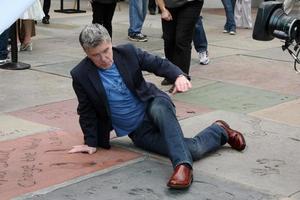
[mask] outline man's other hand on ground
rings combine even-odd
[[[74,146],[73,146],[71,150],[67,153],[85,153],[92,154],[96,152],[98,150],[94,147],[91,147],[87,145],[76,145]]]

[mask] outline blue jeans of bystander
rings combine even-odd
[[[203,26],[202,20],[202,16],[199,16],[195,26],[195,29],[193,39],[194,46],[197,52],[202,52],[207,51],[208,44],[205,32]]]
[[[233,0],[222,0],[223,5],[225,10],[226,16],[226,22],[224,26],[224,30],[226,30],[228,32],[233,31],[235,32],[236,30],[236,26],[234,16],[234,12],[235,2],[237,1]]]
[[[129,0],[129,21],[130,23],[128,31],[128,36],[132,36],[132,35],[141,33],[142,27],[147,13],[148,5],[148,0]]]

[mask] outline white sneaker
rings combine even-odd
[[[209,62],[208,51],[204,51],[202,52],[198,52],[200,63],[200,64],[205,65],[207,65]]]
[[[236,35],[236,31],[230,31],[229,34],[232,35]]]
[[[3,65],[5,64],[10,60],[6,59],[0,59],[0,65]]]

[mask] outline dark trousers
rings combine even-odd
[[[8,47],[8,42],[10,30],[8,27],[8,29],[1,33],[0,36],[0,60],[4,60],[7,59],[8,54],[7,45]]]
[[[154,11],[155,13],[157,5],[156,4],[155,0],[149,0],[148,6],[148,10],[150,11]]]
[[[191,47],[192,49],[191,43],[193,38],[194,28],[203,5],[203,1],[193,1],[186,4],[178,8],[168,8],[174,20],[168,21],[162,20],[162,25],[164,44],[164,49],[166,58],[170,60],[174,64],[181,68],[184,73],[188,74],[189,72],[191,57]]]
[[[103,25],[108,31],[111,37],[112,37],[112,20],[114,13],[116,5],[116,3],[105,4],[96,2],[93,2],[92,4],[93,18],[92,23],[97,23]]]
[[[49,13],[50,8],[51,4],[51,0],[44,0],[43,7],[43,11],[45,15],[45,17],[49,19],[50,18]]]

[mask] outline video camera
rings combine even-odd
[[[285,0],[284,3],[273,1],[262,2],[259,6],[255,23],[252,36],[256,40],[265,41],[269,41],[275,38],[279,39],[284,40],[285,44],[281,46],[283,51],[287,50],[291,55],[295,61],[294,64],[294,68],[298,73],[300,72],[295,65],[300,64],[298,57],[300,50],[299,46],[300,44],[300,13],[290,13],[295,4],[297,0]],[[288,48],[292,45],[293,49]]]

